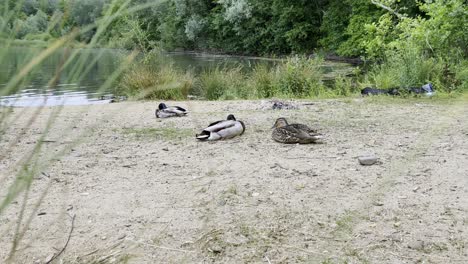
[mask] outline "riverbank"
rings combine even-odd
[[[39,139],[44,143],[40,160],[51,160],[51,164],[35,175],[24,216],[34,215],[28,231],[18,247],[14,263],[42,263],[62,249],[69,238],[65,251],[58,258],[67,263],[88,263],[102,258],[107,263],[129,259],[129,263],[194,263],[205,262],[228,263],[344,263],[403,263],[407,262],[462,263],[468,261],[466,176],[468,172],[468,127],[468,108],[466,102],[419,99],[404,100],[383,97],[333,100],[292,101],[298,110],[270,110],[270,101],[181,101],[176,103],[190,110],[188,117],[160,120],[153,117],[157,102],[128,102],[113,104],[85,106],[66,106],[59,112],[50,132],[43,134],[48,118],[57,108],[15,108],[6,121],[9,125],[0,141],[0,200],[4,199],[19,161],[33,149]],[[302,122],[318,128],[325,136],[324,144],[306,145],[284,145],[273,142],[270,137],[270,128],[277,117],[285,117],[292,122]],[[247,131],[241,137],[219,142],[196,142],[194,134],[213,121],[225,118],[230,113],[246,123]],[[10,249],[23,198],[19,196],[0,217],[0,262],[4,262]],[[379,159],[379,163],[371,166],[360,166],[356,157],[374,153]],[[34,121],[29,129],[24,128],[32,117]],[[33,205],[42,199],[37,209]],[[67,214],[75,216],[74,221]]]

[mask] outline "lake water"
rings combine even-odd
[[[124,59],[128,55],[128,51],[109,49],[64,49],[56,52],[34,67],[25,80],[14,88],[7,91],[6,86],[11,87],[8,83],[31,61],[37,57],[41,50],[36,48],[18,47],[9,49],[4,54],[0,53],[0,62],[4,65],[0,69],[0,105],[20,107],[39,106],[72,105],[80,105],[109,103],[115,88],[111,82],[107,83],[106,81],[115,78],[115,74]],[[197,72],[217,66],[234,67],[241,65],[247,70],[260,63],[273,64],[281,61],[262,58],[228,56],[181,52],[163,53],[164,60],[181,69],[191,69]],[[350,70],[348,64],[327,62],[324,67],[326,73],[331,74],[336,71]],[[69,63],[65,64],[68,58],[72,58]]]

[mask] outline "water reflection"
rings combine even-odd
[[[102,85],[107,81],[118,68],[125,56],[129,54],[129,51],[110,49],[64,49],[57,51],[31,70],[25,81],[14,90],[7,91],[5,87],[8,82],[43,50],[39,48],[21,47],[15,47],[3,52],[0,57],[3,67],[0,67],[0,106],[28,107],[39,106],[74,105],[100,104],[110,102],[111,100],[100,100],[102,95],[114,93],[114,86],[110,86],[106,89],[102,89]],[[259,64],[264,64],[272,66],[283,61],[279,59],[273,59],[253,57],[241,57],[201,53],[179,52],[162,53],[157,63],[170,63],[182,70],[190,69],[197,73],[217,67],[225,68],[239,68],[243,71],[249,71]],[[325,62],[323,66],[324,74],[324,80],[332,80],[338,74],[346,74],[350,68],[350,64]],[[64,63],[71,58],[70,63]]]
[[[111,102],[111,99],[105,99],[101,100],[101,94],[97,93],[91,93],[85,90],[61,90],[51,89],[53,90],[24,89],[19,93],[7,96],[2,96],[0,99],[0,106],[15,107],[30,107],[49,106],[72,105],[106,104]],[[62,85],[65,86],[75,86],[73,85]]]

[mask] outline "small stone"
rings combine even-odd
[[[252,192],[252,197],[256,197],[260,195],[258,192],[254,192],[253,194]]]
[[[131,227],[133,225],[129,224],[126,224],[123,226],[127,227]]]
[[[401,222],[395,222],[394,225],[395,227],[399,227],[401,224]]]
[[[417,187],[413,188],[413,192],[417,192],[420,188],[418,185]]]
[[[210,251],[215,254],[218,254],[222,252],[222,248],[218,245],[213,245],[209,248],[209,252]]]
[[[226,205],[227,201],[224,199],[220,199],[217,204],[219,205],[217,206],[222,206]]]
[[[373,205],[378,206],[383,206],[384,204],[384,203],[380,201],[377,201],[373,202]]]
[[[418,241],[420,240],[416,241],[415,241],[408,243],[408,248],[416,250],[420,250],[424,249],[424,241]]]
[[[362,165],[367,166],[375,164],[378,160],[379,159],[375,156],[371,155],[367,156],[362,156],[358,158],[359,163]]]
[[[168,151],[170,150],[166,147],[161,149],[164,151]]]
[[[102,236],[101,238],[102,240],[106,240],[108,238],[106,236]]]

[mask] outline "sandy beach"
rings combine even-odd
[[[0,141],[0,201],[5,199],[23,158],[32,152],[38,141],[43,142],[35,179],[26,197],[23,192],[0,215],[0,264],[8,258],[16,229],[28,228],[18,245],[13,263],[46,263],[66,246],[53,263],[163,263],[468,263],[468,103],[459,101],[442,102],[426,99],[399,100],[362,98],[336,100],[291,101],[299,110],[272,110],[270,101],[197,101],[167,102],[188,108],[189,116],[160,120],[153,115],[158,102],[127,102],[104,105],[0,109],[1,113],[12,111],[4,121],[8,126]],[[271,140],[271,127],[278,116],[315,127],[326,136],[322,144],[286,145]],[[230,113],[246,123],[246,133],[231,140],[215,142],[197,142],[194,135],[211,122],[225,118]],[[372,166],[359,165],[358,156],[375,155],[380,161]],[[56,117],[47,133],[48,120],[51,116]],[[24,217],[21,224],[16,223],[22,213]],[[24,199],[28,205],[21,210]]]

